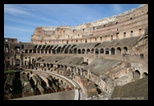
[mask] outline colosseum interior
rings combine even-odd
[[[148,99],[148,29],[148,4],[144,4],[139,7],[114,16],[94,21],[90,23],[85,23],[72,27],[68,26],[50,27],[44,26],[36,28],[31,38],[30,42],[18,42],[18,40],[13,38],[4,38],[4,82],[4,100],[74,100],[104,100],[127,99]],[[8,70],[14,70],[8,74]]]

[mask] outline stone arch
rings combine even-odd
[[[117,47],[117,51],[116,52],[117,54],[121,54],[121,48],[119,47]]]
[[[81,49],[78,49],[78,54],[81,54]]]
[[[85,49],[82,49],[82,54],[85,54]]]
[[[95,54],[99,54],[99,49],[97,47],[95,50]]]
[[[64,45],[61,49],[61,53],[63,53],[67,45]]]
[[[68,55],[70,45],[69,45],[64,49],[66,55],[67,53]]]
[[[19,54],[20,48],[19,46],[15,46],[15,50],[17,54],[18,52]]]
[[[100,50],[100,54],[103,54],[104,53],[104,49],[102,47]]]
[[[48,50],[46,49],[45,49],[45,53],[46,55]]]
[[[111,48],[111,54],[114,55],[115,55],[115,49],[113,48]]]
[[[140,77],[140,71],[139,70],[135,70],[133,74],[133,78],[135,79],[139,79]]]
[[[105,50],[105,54],[107,54],[108,56],[109,52],[109,48],[106,48]]]
[[[28,49],[25,49],[25,53],[28,53]]]
[[[54,47],[52,50],[52,54],[56,54],[56,49]]]
[[[148,75],[148,73],[147,72],[143,72],[142,77],[143,79],[143,77],[147,77]]]
[[[87,49],[87,54],[91,53],[90,52],[90,49]]]
[[[34,57],[32,60],[32,69],[34,69],[35,63]]]
[[[69,54],[72,54],[73,53],[72,49],[69,49]]]
[[[94,53],[94,49],[92,47],[91,52],[92,53]]]
[[[77,52],[77,48],[74,48],[74,54],[78,53]]]
[[[31,50],[30,48],[29,53],[32,53],[32,49]]]
[[[58,55],[61,51],[61,47],[60,45],[57,49],[57,53]]]
[[[125,55],[128,51],[128,49],[125,45],[123,48],[123,52]]]
[[[33,49],[33,53],[36,53],[36,49]]]
[[[58,63],[58,68],[60,68],[60,65]]]
[[[45,50],[41,49],[41,53],[45,52],[43,51]]]
[[[52,51],[53,45],[49,46],[48,52],[51,53]]]

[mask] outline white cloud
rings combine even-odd
[[[4,12],[7,13],[14,15],[31,15],[31,13],[26,10],[30,10],[32,9],[27,9],[19,7],[13,5],[5,4],[4,7]]]

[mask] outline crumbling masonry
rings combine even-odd
[[[11,69],[15,68],[32,69],[35,74],[35,70],[42,72],[48,71],[65,76],[72,78],[73,80],[77,82],[85,94],[87,99],[88,98],[101,94],[105,95],[109,98],[115,86],[121,86],[141,78],[148,76],[148,5],[146,4],[137,8],[130,10],[118,15],[103,19],[94,21],[90,23],[86,23],[78,25],[74,27],[67,26],[49,27],[37,27],[34,31],[30,43],[18,42],[17,39],[8,38],[4,38],[4,64],[6,69],[10,68]]]

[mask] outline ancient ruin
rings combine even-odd
[[[148,79],[148,4],[144,4],[137,8],[130,10],[118,15],[94,21],[90,23],[85,23],[78,25],[74,27],[66,26],[57,26],[47,27],[49,26],[38,27],[35,29],[30,42],[18,42],[17,39],[11,38],[4,38],[4,70],[18,70],[18,72],[4,74],[4,99],[6,100],[11,99],[15,100],[21,99],[25,100],[32,99],[48,99],[52,100],[56,99],[69,100],[67,99],[78,100],[109,100],[116,99],[115,87],[122,87],[126,85],[143,79],[144,78]],[[145,95],[139,94],[133,98],[144,99],[148,99],[148,92],[146,92]],[[127,97],[123,97],[124,99],[129,98]],[[23,70],[30,70],[28,71],[21,71]],[[146,89],[149,87],[145,85]],[[148,81],[147,79],[142,81]]]

